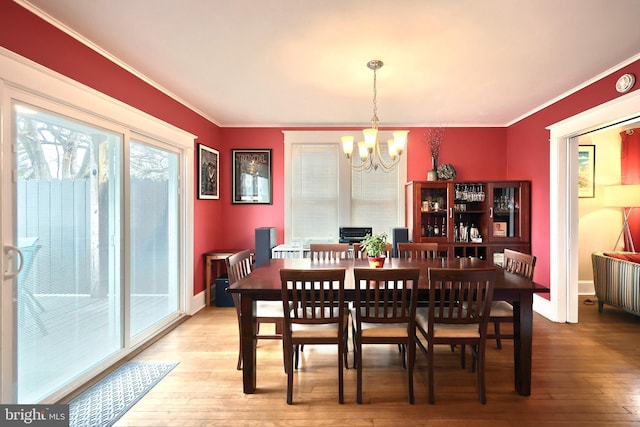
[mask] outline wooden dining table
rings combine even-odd
[[[497,273],[494,289],[494,300],[502,300],[510,302],[513,306],[514,320],[514,344],[513,349],[515,389],[520,395],[529,396],[531,391],[533,312],[533,294],[548,292],[550,290],[530,280],[503,270],[484,260],[477,258],[450,258],[416,259],[392,258],[386,260],[384,268],[420,268],[419,290],[426,297],[428,290],[428,268],[456,268],[460,269],[486,267],[496,267]],[[356,297],[353,275],[353,267],[368,267],[368,261],[364,259],[346,259],[330,261],[320,261],[307,258],[290,258],[288,259],[273,259],[252,271],[249,275],[229,286],[228,292],[240,294],[240,323],[242,342],[243,390],[245,394],[255,393],[257,387],[256,378],[256,337],[257,327],[255,315],[256,300],[281,300],[281,291],[280,270],[284,268],[303,269],[346,268],[345,287],[345,299],[352,302]]]

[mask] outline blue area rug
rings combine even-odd
[[[111,426],[180,362],[127,362],[70,402],[69,407],[70,427],[104,427]]]

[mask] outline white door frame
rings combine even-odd
[[[627,94],[556,123],[547,128],[550,132],[550,180],[549,184],[550,206],[550,249],[549,253],[550,263],[550,300],[540,296],[534,296],[534,310],[553,321],[573,323],[578,323],[578,199],[577,176],[577,138],[572,143],[571,138],[587,132],[633,119],[640,114],[640,89]]]

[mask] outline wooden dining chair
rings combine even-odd
[[[361,245],[358,243],[354,243],[353,246],[353,257],[357,259],[366,258],[366,255],[362,252],[361,251]],[[387,243],[385,251],[385,255],[389,260],[392,256],[393,248],[392,243]]]
[[[350,258],[349,249],[349,244],[345,243],[325,243],[323,244],[317,243],[315,244],[310,244],[309,249],[309,257],[313,260],[324,260],[324,261]]]
[[[282,335],[284,316],[281,302],[277,301],[257,301],[255,314],[257,325],[256,339],[282,339]],[[225,259],[230,285],[250,274],[252,270],[253,262],[250,250],[247,249],[233,254]],[[242,369],[242,329],[240,323],[240,294],[236,293],[231,293],[235,307],[238,320],[239,334],[239,353],[237,365],[238,370]],[[260,333],[260,326],[263,324],[274,324],[274,333]]]
[[[419,243],[405,242],[403,243],[398,243],[398,253],[400,258],[415,258],[419,259],[438,258],[438,243]]]
[[[453,269],[441,268],[429,268],[429,306],[419,308],[416,312],[416,342],[428,359],[428,381],[429,403],[435,403],[434,382],[434,346],[440,344],[470,346],[474,357],[474,366],[477,365],[477,377],[480,402],[486,404],[485,377],[485,354],[488,322],[496,273],[495,268]],[[426,340],[426,345],[421,341]]]
[[[305,344],[335,344],[338,348],[338,373],[339,403],[344,403],[343,378],[343,363],[347,348],[347,329],[345,323],[345,298],[344,294],[345,268],[336,269],[315,269],[311,270],[285,269],[280,269],[282,306],[285,313],[283,334],[284,338],[284,351],[287,376],[287,404],[292,404],[294,365],[294,354],[297,348]]]
[[[509,302],[503,301],[493,301],[491,308],[491,315],[489,320],[494,326],[494,333],[488,335],[488,338],[496,340],[497,348],[501,350],[502,346],[501,339],[514,339],[513,333],[507,334],[503,334],[500,327],[501,323],[508,323],[513,324],[513,306]],[[523,253],[509,249],[504,249],[504,256],[503,269],[508,272],[513,273],[532,280],[536,262],[536,257],[532,255]]]
[[[407,373],[408,400],[410,404],[414,404],[413,375],[415,360],[416,345],[415,338],[415,316],[417,296],[416,290],[418,285],[420,269],[416,268],[396,269],[364,268],[354,268],[355,288],[356,292],[355,305],[353,316],[355,331],[355,363],[357,371],[357,403],[362,403],[363,375],[363,344],[398,344],[403,350],[403,363]]]

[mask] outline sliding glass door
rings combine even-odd
[[[129,145],[130,228],[129,232],[130,240],[130,329],[129,336],[134,341],[153,325],[174,314],[179,309],[179,273],[177,261],[179,257],[178,174],[178,154],[170,151],[166,148],[154,147],[139,141],[132,141]]]
[[[4,286],[12,285],[11,297],[3,290],[2,306],[12,313],[10,319],[3,313],[3,343],[8,342],[10,349],[3,348],[3,384],[9,374],[13,379],[12,400],[19,403],[39,403],[63,395],[79,383],[120,358],[180,315],[180,175],[181,151],[168,144],[133,132],[79,111],[31,96],[11,100],[11,122],[12,150],[4,150],[3,170],[13,170],[7,198],[3,196],[2,209],[4,218],[11,218],[9,230],[11,245],[5,246],[10,253],[5,270],[22,268],[12,280],[6,273]]]
[[[13,103],[14,131],[16,146],[16,217],[17,245],[24,257],[23,270],[17,277],[17,393],[19,402],[37,402],[81,372],[88,370],[97,362],[104,360],[122,348],[121,259],[121,171],[123,136],[25,103]]]

